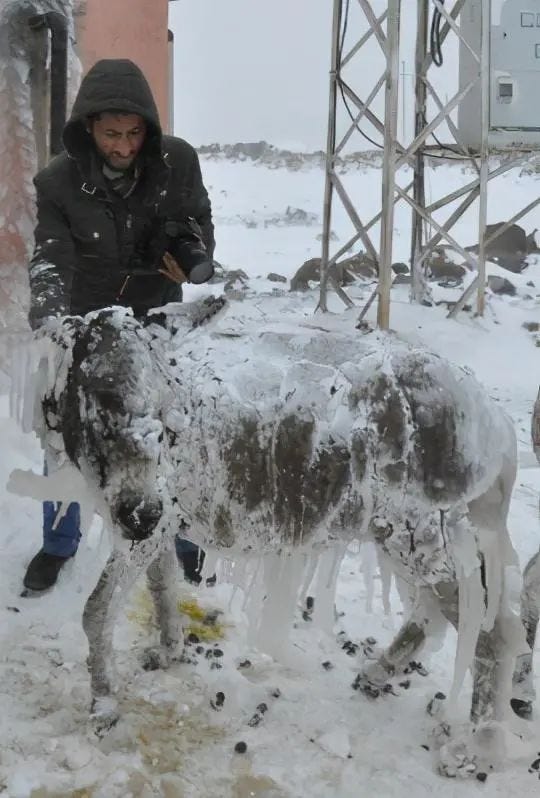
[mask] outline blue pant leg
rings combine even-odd
[[[43,550],[48,554],[64,557],[71,557],[76,553],[81,536],[80,529],[80,505],[76,503],[70,503],[65,513],[54,529],[54,524],[62,504],[46,501],[43,505]],[[44,474],[47,475],[47,464],[45,461]]]
[[[54,529],[55,520],[62,504],[48,501],[43,503],[43,550],[49,554],[67,558],[75,554],[77,550],[81,535],[80,530],[80,505],[76,503],[70,503],[66,512]]]

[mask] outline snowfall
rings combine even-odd
[[[107,558],[110,540],[98,517],[52,591],[38,598],[21,597],[23,573],[41,540],[40,504],[6,490],[13,469],[43,470],[40,442],[10,417],[7,376],[10,366],[5,357],[0,405],[0,615],[0,794],[13,798],[230,798],[338,798],[423,796],[538,795],[540,770],[530,767],[540,755],[540,712],[527,722],[516,717],[507,721],[507,751],[482,783],[474,778],[450,780],[440,777],[430,731],[436,721],[425,709],[436,692],[450,693],[457,639],[453,629],[420,653],[423,667],[397,680],[394,693],[371,700],[352,689],[368,637],[383,645],[390,641],[403,620],[403,609],[395,586],[380,569],[372,544],[352,544],[341,561],[332,622],[322,629],[300,601],[282,622],[283,656],[266,652],[263,638],[254,642],[249,596],[232,583],[233,564],[210,553],[205,571],[211,583],[182,588],[188,628],[201,642],[190,647],[188,657],[165,672],[144,672],[136,656],[153,634],[144,582],[133,588],[115,633],[122,719],[105,737],[97,738],[89,721],[89,684],[85,661],[88,648],[81,624],[82,608]],[[361,336],[354,323],[375,285],[366,279],[346,288],[356,307],[346,310],[337,296],[330,294],[330,316],[317,313],[318,286],[302,293],[289,292],[288,282],[268,281],[267,274],[276,273],[289,280],[305,260],[319,255],[324,171],[316,162],[299,159],[293,170],[281,162],[265,164],[215,155],[202,157],[202,169],[214,204],[218,258],[226,270],[242,269],[246,276],[237,279],[229,296],[237,320],[248,306],[263,318],[279,310],[300,322],[327,324]],[[515,423],[519,450],[519,468],[510,514],[510,530],[522,567],[540,547],[540,470],[529,441],[531,414],[540,379],[540,336],[523,325],[540,321],[540,256],[529,256],[529,266],[520,274],[511,274],[492,262],[487,273],[508,277],[517,289],[514,296],[489,295],[483,319],[468,310],[449,320],[446,311],[463,289],[433,285],[435,303],[431,308],[409,304],[407,284],[392,288],[391,328],[406,341],[421,342],[456,363],[469,367]],[[489,222],[505,221],[537,196],[540,186],[536,174],[514,169],[489,187]],[[365,220],[378,213],[381,170],[375,165],[350,164],[343,176]],[[472,180],[472,172],[461,164],[442,163],[428,171],[429,201]],[[408,261],[409,209],[396,206],[394,261]],[[472,683],[468,677],[457,702],[446,710],[453,724],[466,724]],[[473,213],[456,226],[455,237],[464,246],[478,242]],[[336,209],[333,247],[340,247],[353,232],[345,215]],[[223,292],[223,283],[189,289],[186,299]],[[533,211],[523,223],[529,233],[538,223]],[[287,207],[307,211],[299,220]],[[407,184],[411,175],[403,169],[399,181]],[[234,751],[240,741],[248,746],[244,754]],[[373,305],[366,318],[373,325],[376,311]]]

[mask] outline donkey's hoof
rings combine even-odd
[[[101,738],[107,734],[118,722],[120,715],[117,701],[113,698],[109,697],[99,697],[93,699],[91,709],[91,721],[95,735]]]
[[[179,659],[179,653],[176,657],[177,647],[169,649],[165,647],[156,646],[145,649],[142,653],[140,657],[141,666],[145,671],[166,670],[174,661]]]
[[[478,769],[476,756],[469,751],[465,742],[461,741],[447,743],[439,749],[439,761],[438,770],[441,775],[451,778],[469,778],[476,775]]]

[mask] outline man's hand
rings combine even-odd
[[[166,252],[163,257],[163,261],[165,268],[159,270],[159,272],[175,283],[180,284],[187,282],[187,277],[173,256]]]

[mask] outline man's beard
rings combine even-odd
[[[132,157],[129,161],[127,159],[123,159],[113,160],[105,155],[101,154],[101,156],[105,164],[112,170],[118,172],[126,173],[133,169],[134,165],[136,161],[136,156]]]

